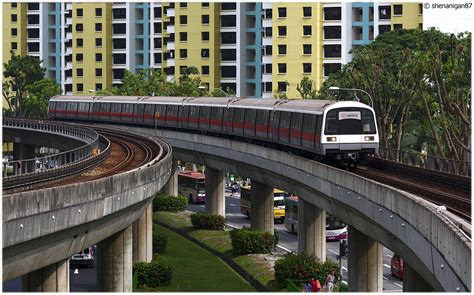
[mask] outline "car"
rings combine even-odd
[[[94,251],[92,247],[88,247],[82,251],[72,256],[70,260],[70,267],[79,267],[83,266],[91,268],[95,267],[94,266]]]
[[[393,275],[401,280],[403,280],[404,267],[404,263],[403,258],[396,254],[394,254],[391,259],[391,274]]]

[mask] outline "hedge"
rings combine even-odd
[[[233,252],[237,255],[247,254],[262,253],[262,254],[269,253],[274,249],[274,245],[275,237],[270,233],[265,231],[253,230],[246,227],[240,229],[235,229],[230,232],[231,241],[233,249]]]
[[[219,230],[224,230],[224,229],[226,222],[226,218],[220,215],[209,214],[211,213],[197,212],[199,213],[192,214],[191,217],[191,221],[194,227],[198,229]]]
[[[172,268],[170,264],[162,258],[154,257],[153,261],[149,263],[145,262],[137,262],[133,264],[133,273],[136,274],[138,288],[155,288],[161,286],[166,286],[170,284],[172,277]]]
[[[324,286],[327,276],[330,271],[334,271],[336,280],[340,280],[339,267],[337,263],[328,259],[323,263],[319,261],[319,259],[314,256],[304,253],[294,254],[290,253],[285,255],[284,257],[276,261],[274,266],[275,272],[275,277],[280,288],[283,288],[287,286],[287,280],[300,281],[310,281],[314,275]]]
[[[164,252],[167,245],[168,240],[168,236],[166,233],[162,232],[158,232],[153,234],[153,242],[152,240],[153,246],[153,253],[162,253]]]
[[[174,212],[183,211],[187,208],[188,204],[188,202],[187,198],[181,195],[175,196],[169,196],[157,195],[153,202],[153,211],[167,211]]]

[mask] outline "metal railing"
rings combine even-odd
[[[379,157],[388,160],[432,170],[445,172],[458,175],[467,176],[471,176],[471,163],[464,161],[452,159],[445,159],[438,157],[424,155],[420,153],[410,152],[403,151],[389,148],[379,147]]]
[[[84,144],[74,149],[42,157],[27,159],[10,161],[2,163],[3,171],[2,175],[4,180],[13,177],[26,174],[45,172],[85,160],[97,154],[99,150],[97,149],[99,145],[99,134],[95,131],[91,129],[63,123],[39,120],[32,120],[9,118],[4,118],[3,123],[3,127],[8,127],[18,129],[31,130],[54,134],[81,140]]]

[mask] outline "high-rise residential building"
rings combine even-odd
[[[120,86],[125,70],[135,71],[151,68],[160,69],[166,74],[168,80],[178,79],[187,67],[194,66],[199,70],[203,83],[209,90],[218,89],[229,90],[239,97],[271,97],[278,92],[284,93],[290,98],[299,98],[296,86],[303,77],[309,77],[318,89],[329,75],[351,60],[350,49],[369,43],[380,34],[395,29],[422,28],[423,18],[422,3],[394,2],[225,2],[88,2],[20,3],[3,3],[3,63],[8,61],[11,48],[19,55],[31,55],[39,58],[47,70],[46,77],[57,80],[65,94],[87,95],[101,89]]]

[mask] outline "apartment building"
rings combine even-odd
[[[35,56],[42,60],[48,77],[57,80],[65,94],[87,95],[101,89],[120,86],[125,70],[135,71],[151,68],[161,69],[166,75],[168,80],[176,80],[187,67],[194,66],[200,71],[203,83],[209,90],[218,89],[230,90],[238,97],[272,97],[277,92],[284,93],[290,98],[299,98],[296,86],[303,77],[309,77],[318,89],[329,75],[351,60],[350,49],[369,43],[380,34],[394,29],[422,28],[423,12],[421,3],[397,2],[236,2],[75,2],[45,3],[3,3],[3,62],[8,61],[11,48],[18,54]]]

